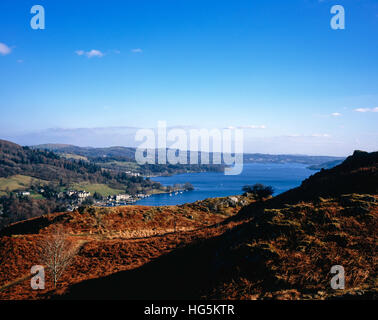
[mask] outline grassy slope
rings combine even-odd
[[[0,178],[0,191],[5,191],[8,189],[9,191],[20,190],[26,190],[31,187],[30,186],[32,181],[39,181],[42,185],[48,183],[48,181],[33,178],[33,177],[22,175],[15,175],[5,178]]]
[[[87,157],[82,156],[74,154],[64,153],[63,152],[62,156],[67,159],[81,160],[88,161]]]

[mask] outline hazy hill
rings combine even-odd
[[[312,166],[321,166],[329,162],[333,161],[337,161],[342,162],[345,158],[342,157],[324,156],[296,155],[278,154],[279,155],[269,154],[262,154],[256,153],[254,154],[244,154],[244,162],[247,163],[299,163]]]
[[[59,144],[43,144],[30,147],[33,149],[46,150],[53,151],[60,154],[72,154],[94,159],[97,158],[111,158],[116,159],[121,158],[125,161],[135,162],[135,148],[121,147],[96,148],[88,147],[80,147],[71,145]]]
[[[30,147],[33,149],[38,150],[52,151],[66,158],[81,158],[97,165],[103,168],[118,171],[130,171],[139,173],[145,176],[160,176],[191,172],[214,171],[218,172],[223,171],[224,167],[223,165],[202,164],[189,164],[185,165],[181,164],[158,164],[158,153],[155,149],[156,164],[148,164],[140,165],[136,163],[135,156],[136,148],[116,146],[104,148],[80,147],[70,145],[54,144],[43,144]],[[188,153],[188,163],[190,162]]]
[[[135,152],[136,148],[116,146],[116,147],[99,148],[85,147],[79,147],[71,145],[57,144],[43,144],[41,145],[32,146],[33,149],[43,149],[53,151],[60,154],[73,154],[89,158],[94,161],[99,161],[104,162],[113,160],[117,160],[135,162]],[[252,153],[254,154],[245,153],[242,160],[246,163],[299,163],[316,166],[322,165],[331,161],[342,161],[346,158],[341,157],[323,156],[295,155],[288,155],[282,154],[278,155],[270,154]],[[212,159],[213,154],[211,151],[209,154],[210,159]],[[202,154],[199,151],[199,156]]]

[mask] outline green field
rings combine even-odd
[[[40,194],[36,193],[31,193],[30,198],[38,200],[43,199],[45,198]]]
[[[90,192],[92,196],[95,192],[96,192],[102,195],[103,196],[107,196],[112,195],[121,194],[125,193],[125,190],[117,189],[110,188],[110,187],[104,184],[98,184],[80,183],[76,183],[78,184],[74,184],[70,187],[74,190],[84,190]]]
[[[71,159],[78,160],[88,161],[88,159],[86,157],[78,155],[67,153],[63,153],[62,156],[67,159]]]
[[[33,181],[37,181],[41,183],[43,185],[49,183],[46,181],[42,180],[33,178],[29,176],[19,175],[15,175],[7,178],[0,178],[0,192],[4,195],[5,191],[26,190],[31,187],[30,186],[32,182]]]

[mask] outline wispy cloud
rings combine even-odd
[[[316,133],[314,134],[312,134],[311,137],[324,137],[325,138],[330,137],[330,135],[325,133],[319,133],[321,134]]]
[[[374,107],[376,108],[358,108],[353,111],[364,113],[369,112],[378,112],[378,107]]]
[[[6,55],[11,53],[12,49],[4,43],[1,43],[0,41],[0,54],[2,55]]]
[[[144,51],[140,48],[134,48],[136,49],[132,49],[131,52],[134,53],[141,53]]]
[[[245,126],[241,126],[238,128],[245,129],[266,129],[266,126],[264,125],[247,125]]]
[[[302,134],[291,134],[285,135],[282,137],[295,138],[327,138],[331,137],[331,135],[326,133],[316,133],[312,134],[308,134],[310,135]]]
[[[76,54],[80,56],[86,55],[88,58],[96,57],[100,57],[98,58],[105,56],[103,55],[105,54],[100,51],[95,49],[91,49],[93,50],[87,51],[87,52],[83,50],[79,50],[75,51]]]
[[[342,115],[341,113],[335,112],[331,114],[331,116],[338,117]]]
[[[245,125],[243,126],[230,126],[225,129],[266,129],[266,126],[264,125]]]

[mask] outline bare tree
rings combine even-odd
[[[41,262],[47,269],[47,271],[53,279],[54,287],[55,289],[57,282],[63,273],[66,268],[72,263],[74,257],[77,253],[78,249],[73,242],[69,240],[62,227],[54,227],[53,232],[44,238],[41,243]]]

